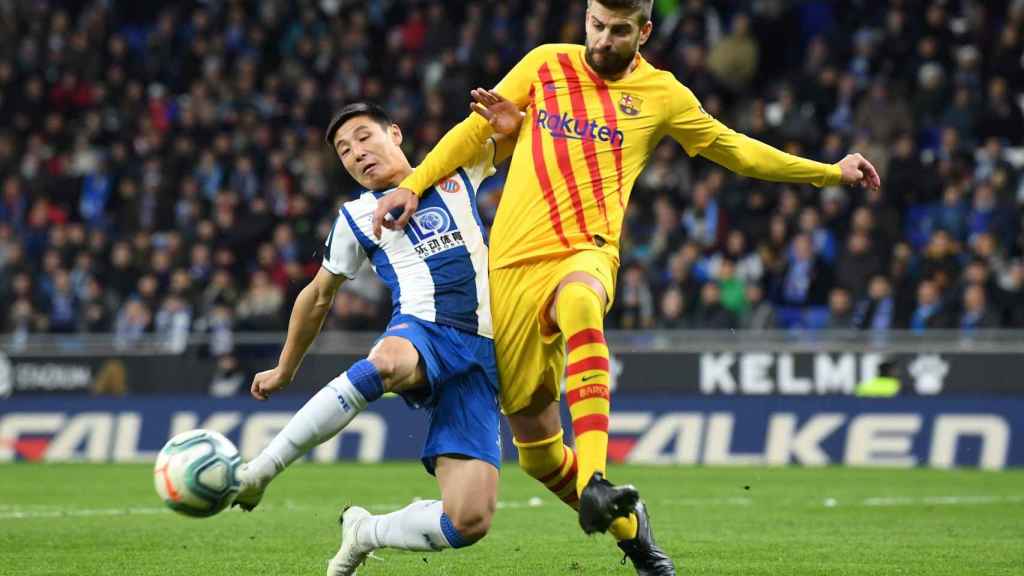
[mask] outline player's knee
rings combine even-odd
[[[475,543],[486,536],[490,528],[494,511],[485,506],[480,507],[468,507],[459,511],[452,519],[452,523],[465,542],[469,544]]]
[[[597,292],[596,288],[585,283],[576,281],[577,282],[571,282],[562,287],[557,298],[557,307],[565,306],[570,310],[581,312],[592,312],[600,315],[602,306],[601,299]]]
[[[375,349],[370,354],[367,359],[376,369],[381,380],[385,391],[391,391],[398,377],[398,363],[394,357],[386,351],[379,351]]]

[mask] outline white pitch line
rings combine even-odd
[[[0,506],[0,520],[50,519],[106,516],[111,517],[170,513],[169,509],[162,507],[134,507],[87,509],[62,509],[56,506],[42,505],[21,506],[5,504]],[[862,499],[853,505],[868,507],[926,506],[941,505],[985,505],[1007,503],[1024,503],[1024,496],[976,496],[887,497],[871,497]],[[723,498],[676,498],[656,501],[654,505],[699,507],[704,506],[756,506],[755,499],[744,497],[727,497]],[[265,504],[260,509],[268,511],[281,509],[289,511],[322,511],[326,507],[299,504],[286,499],[281,505]],[[524,501],[498,501],[497,509],[521,509],[542,507],[546,502],[537,496]],[[365,505],[368,510],[382,512],[397,510],[407,505],[402,503],[373,503]],[[830,508],[841,506],[841,502],[833,497],[815,503]]]
[[[104,516],[127,516],[145,514],[159,514],[171,512],[169,509],[161,507],[138,507],[95,509],[62,509],[51,506],[28,506],[4,505],[0,510],[0,520],[47,519]],[[283,509],[289,511],[323,511],[325,507],[298,504],[293,501],[286,500],[282,505],[265,504],[259,508],[263,510]],[[511,509],[534,508],[543,506],[544,502],[541,498],[535,497],[524,501],[499,501],[496,506],[500,509]],[[373,503],[365,505],[368,510],[381,512],[398,510],[409,503]]]
[[[880,497],[866,498],[861,502],[861,506],[875,507],[912,506],[945,505],[977,505],[1007,503],[1019,503],[1024,502],[1024,496],[932,496],[930,497]]]
[[[12,507],[14,511],[0,512],[0,520],[7,519],[26,519],[49,518],[82,517],[105,516],[124,516],[166,513],[170,509],[153,507],[97,509],[38,510],[20,510]]]

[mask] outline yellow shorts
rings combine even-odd
[[[503,413],[512,414],[525,408],[539,395],[550,401],[558,401],[565,368],[565,338],[549,318],[548,310],[560,281],[571,273],[579,271],[589,273],[599,280],[607,292],[609,309],[614,299],[614,290],[618,267],[617,259],[603,251],[584,250],[563,258],[542,260],[490,270],[491,305],[497,361],[501,385],[501,401]]]

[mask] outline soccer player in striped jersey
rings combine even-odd
[[[610,530],[640,574],[675,574],[672,561],[653,541],[646,509],[633,486],[614,486],[605,479],[610,404],[607,347],[602,320],[613,299],[623,218],[633,185],[659,141],[667,135],[679,142],[690,156],[701,155],[741,175],[769,180],[826,186],[841,184],[881,185],[874,167],[857,153],[831,165],[799,158],[732,131],[705,112],[694,95],[669,72],[654,68],[638,52],[652,31],[652,0],[589,0],[586,16],[586,45],[543,45],[529,52],[492,91],[474,90],[476,112],[446,134],[410,177],[378,207],[374,229],[401,229],[429,184],[465,161],[476,147],[494,132],[519,131],[511,168],[491,233],[490,256],[492,303],[503,412],[507,413],[522,467],[579,512],[580,525],[586,533]],[[562,376],[567,376],[567,397],[576,447],[564,446],[558,406]],[[510,126],[518,118],[490,110],[509,101],[527,114],[521,126]],[[394,222],[384,222],[383,216],[393,209],[405,210]]]
[[[342,545],[329,564],[328,576],[351,575],[373,549],[385,547],[425,551],[468,546],[486,535],[495,508],[501,453],[498,402],[499,389],[489,302],[487,241],[476,206],[476,189],[512,151],[502,137],[483,140],[458,168],[435,182],[405,228],[374,237],[371,218],[377,206],[412,169],[401,148],[402,132],[381,107],[368,103],[346,105],[330,124],[326,138],[349,174],[367,190],[354,200],[344,203],[325,244],[322,268],[296,299],[278,366],[255,376],[250,392],[262,401],[288,385],[320,329],[339,287],[367,262],[391,290],[393,311],[389,326],[365,359],[360,360],[314,395],[292,418],[261,454],[240,469],[242,489],[235,502],[248,511],[257,506],[269,481],[307,451],[337,434],[363,409],[386,392],[397,392],[412,406],[428,409],[431,420],[421,459],[428,472],[437,476],[442,499],[416,502],[388,515],[370,515],[364,508],[350,507],[342,512]]]

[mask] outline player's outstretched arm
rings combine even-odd
[[[291,312],[286,340],[276,367],[256,374],[251,387],[251,395],[258,400],[267,400],[269,396],[290,384],[306,353],[320,331],[333,302],[334,297],[344,280],[344,276],[332,274],[322,267],[311,282],[299,293]]]
[[[418,206],[418,196],[444,177],[470,161],[493,132],[491,124],[480,114],[471,113],[465,120],[450,130],[436,145],[411,175],[401,182],[397,189],[380,199],[373,217],[373,232],[378,239],[383,227],[393,230],[402,230]],[[499,93],[520,108],[524,108],[528,102],[530,88],[537,69],[537,62],[549,49],[542,46],[535,49],[521,59],[493,91]],[[385,220],[390,213],[394,219],[390,221]]]
[[[521,126],[526,114],[514,103],[508,100],[496,92],[479,88],[470,92],[475,101],[470,104],[472,111],[480,115],[488,121],[494,131],[495,148],[494,165],[497,166],[512,155]]]
[[[873,165],[859,154],[850,154],[837,164],[830,165],[817,162],[786,153],[764,143],[727,129],[717,136],[714,141],[700,152],[702,156],[741,175],[770,181],[812,184],[818,187],[841,184],[876,188],[880,187],[880,179]]]

